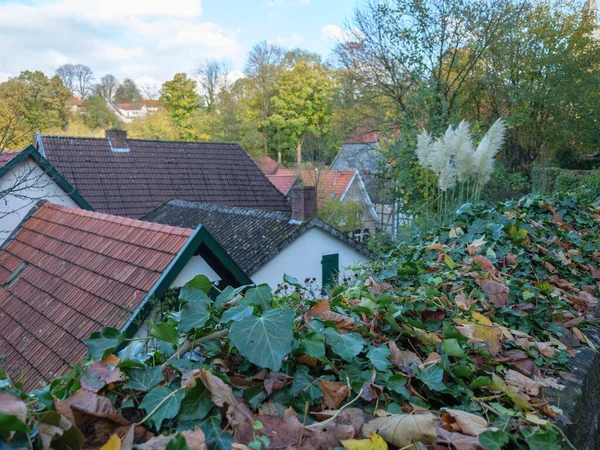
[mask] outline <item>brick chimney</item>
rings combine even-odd
[[[292,212],[292,220],[304,221],[317,216],[317,201],[316,188],[312,186],[297,186],[292,188],[291,196]]]
[[[113,152],[129,152],[129,149],[127,141],[127,130],[120,130],[112,129],[110,130],[105,130],[105,136],[108,141]]]

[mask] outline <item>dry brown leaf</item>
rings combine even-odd
[[[323,392],[323,398],[325,406],[330,409],[337,409],[341,405],[348,395],[349,391],[347,385],[343,383],[327,381],[323,380],[319,380],[319,384]]]
[[[463,434],[455,432],[448,431],[438,426],[438,437],[437,442],[443,444],[451,445],[456,450],[479,450],[483,448],[483,447],[479,445],[479,441],[478,437],[470,436]],[[448,447],[444,446],[443,448],[445,449]]]
[[[182,431],[181,434],[185,439],[188,447],[194,450],[203,450],[207,448],[205,436],[201,429],[197,427],[193,430]],[[142,444],[137,445],[138,450],[165,450],[168,444],[177,434],[172,434],[167,436],[157,436]]]
[[[318,302],[308,311],[308,315],[312,317],[321,317],[323,312],[328,311],[330,310],[330,306],[329,301],[325,300],[322,300]]]
[[[357,327],[354,321],[351,317],[330,311],[324,311],[321,315],[321,319],[328,321],[333,322],[338,332],[342,334],[353,331]]]
[[[494,273],[496,270],[493,264],[487,257],[479,255],[477,255],[472,257],[474,264],[481,264],[481,268],[489,273]]]
[[[293,377],[287,375],[283,373],[270,373],[264,382],[264,386],[267,393],[269,395],[274,392],[280,391],[284,387],[292,383]]]
[[[0,412],[8,415],[12,415],[18,417],[25,424],[27,420],[27,407],[25,403],[21,400],[12,394],[8,392],[0,392]]]
[[[371,382],[363,383],[362,389],[362,393],[361,398],[368,402],[370,402],[374,400],[378,400],[381,396],[383,392],[383,387],[376,385]]]
[[[422,361],[417,354],[411,351],[407,350],[399,350],[395,342],[389,340],[388,344],[391,353],[390,358],[391,362],[401,369],[410,369],[410,365],[421,365]]]
[[[388,443],[396,446],[400,448],[407,446],[414,442],[424,441],[430,443],[436,442],[437,436],[436,422],[440,419],[432,413],[416,414],[399,414],[386,417],[375,418],[363,426],[363,436],[369,436],[371,432],[375,432],[385,439]]]
[[[116,367],[121,359],[114,355],[109,355],[108,357],[102,360],[95,361],[86,371],[80,380],[82,388],[97,393],[107,385],[114,382],[122,381],[122,374],[120,369]]]
[[[507,305],[509,300],[508,293],[509,295],[509,288],[505,284],[488,279],[483,279],[481,280],[477,280],[477,282],[481,288],[488,296],[490,300],[495,306],[499,307]]]
[[[525,394],[535,396],[539,395],[539,390],[542,385],[530,378],[514,370],[510,369],[506,373],[504,379],[507,385],[517,388]]]
[[[489,423],[482,417],[460,410],[446,408],[441,409],[448,413],[456,422],[461,429],[462,433],[473,436],[479,436],[483,432],[490,429]]]
[[[580,342],[583,343],[587,343],[587,341],[583,333],[580,329],[576,328],[572,328],[572,331]]]
[[[546,357],[551,358],[555,355],[556,349],[556,348],[552,343],[548,342],[534,342],[534,346],[539,350],[542,355]]]
[[[460,293],[454,297],[454,301],[457,306],[461,311],[468,311],[475,302],[475,299],[463,293]]]

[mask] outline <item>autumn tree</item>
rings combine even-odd
[[[65,64],[57,69],[56,73],[61,79],[64,85],[72,91],[74,95],[84,99],[93,92],[93,72],[91,68],[83,64]]]
[[[142,96],[136,84],[132,79],[126,78],[117,88],[115,92],[114,99],[115,103],[138,103],[142,101]]]
[[[290,149],[296,149],[296,160],[299,167],[302,159],[302,144],[308,134],[316,136],[322,135],[328,131],[331,118],[331,105],[334,89],[334,85],[328,70],[320,64],[310,64],[302,60],[290,70],[283,73],[275,87],[275,94],[272,99],[272,113],[265,122],[265,127],[270,130],[272,137],[270,144],[290,160]]]
[[[196,91],[197,84],[184,73],[177,73],[173,80],[165,82],[162,86],[160,100],[172,118],[174,122],[182,131],[182,137],[188,139],[193,137],[192,115],[198,109],[199,101]]]
[[[117,116],[109,107],[105,99],[99,95],[91,95],[83,102],[83,120],[86,126],[92,129],[100,128],[101,129],[111,129],[117,127],[119,123]]]

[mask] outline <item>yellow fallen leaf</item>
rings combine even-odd
[[[491,326],[493,325],[491,321],[485,316],[477,312],[473,312],[472,315],[473,320],[479,324],[492,327]]]
[[[432,346],[442,342],[441,340],[436,334],[404,324],[403,323],[403,328],[408,334],[417,338],[424,344]]]
[[[388,446],[385,440],[380,436],[375,433],[371,432],[369,439],[356,440],[358,439],[343,440],[339,441],[349,450],[387,450]]]
[[[528,421],[537,425],[543,426],[547,424],[548,421],[537,416],[532,413],[526,413],[524,418]]]
[[[109,439],[100,449],[101,450],[120,450],[121,446],[121,441],[120,437],[116,434],[113,434]]]
[[[498,354],[502,349],[501,345],[502,329],[494,326],[490,320],[484,316],[476,312],[473,313],[473,319],[477,322],[470,322],[463,319],[455,319],[456,322],[462,325],[462,327],[457,327],[457,331],[470,339],[471,343],[483,341],[491,355],[494,356]]]
[[[443,408],[442,410],[448,413],[456,422],[461,429],[463,434],[474,436],[478,436],[486,430],[490,429],[490,425],[485,418],[464,411],[447,408]]]
[[[363,427],[363,434],[374,432],[383,438],[386,442],[400,448],[407,446],[415,442],[424,441],[430,443],[436,442],[437,436],[436,422],[440,419],[432,413],[425,413],[423,414],[398,414],[387,417],[376,418],[367,423]]]

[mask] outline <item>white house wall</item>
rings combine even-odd
[[[64,190],[31,159],[29,157],[5,175],[0,181],[0,245],[4,242],[35,204],[40,200],[47,200],[53,203],[78,208],[79,206]]]
[[[196,255],[191,258],[171,285],[171,288],[183,286],[197,275],[206,275],[214,285],[221,279],[218,275],[201,256]]]
[[[249,275],[256,284],[266,283],[274,289],[283,282],[283,275],[287,274],[296,278],[301,282],[308,278],[316,278],[318,287],[322,287],[322,270],[321,261],[323,255],[338,254],[341,279],[350,273],[346,268],[370,261],[369,259],[349,245],[318,228],[312,228],[301,236],[255,273]]]

